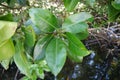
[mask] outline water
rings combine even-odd
[[[120,78],[120,56],[117,56],[117,57],[113,55],[112,54],[108,56],[103,58],[97,56],[101,55],[94,52],[91,53],[91,54],[85,57],[84,58],[82,63],[75,63],[68,59],[67,60],[67,61],[64,67],[61,72],[60,72],[58,76],[54,77],[55,76],[51,73],[46,73],[45,71],[45,75],[46,75],[44,80],[119,80]],[[0,68],[0,80],[13,80],[15,76],[17,69],[17,67],[13,64],[8,71],[4,71],[3,73],[3,68]],[[18,79],[18,80],[23,76],[19,72],[17,77]],[[116,53],[115,55],[120,55]],[[41,80],[43,79],[39,79],[37,80]]]

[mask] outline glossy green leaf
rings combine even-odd
[[[47,46],[49,41],[50,41],[51,37],[51,35],[48,35],[41,37],[36,44],[34,50],[34,60],[41,60],[45,58],[45,54],[46,46]]]
[[[18,40],[16,43],[16,44],[15,48],[16,52],[14,56],[14,61],[21,73],[25,74],[26,76],[30,77],[30,74],[29,69],[30,63],[28,61],[24,52],[24,50],[22,42]]]
[[[33,8],[29,10],[29,14],[33,23],[42,31],[45,32],[50,32],[54,31],[54,28],[55,30],[58,26],[59,28],[58,24],[58,20],[57,19],[52,13],[47,10],[46,10],[39,8]]]
[[[112,6],[116,9],[120,10],[120,0],[116,0],[112,1]]]
[[[61,39],[57,38],[53,38],[55,39],[52,39],[50,43],[48,45],[46,49],[46,60],[49,67],[51,71],[55,76],[58,75],[58,74],[61,70],[62,68],[65,63],[66,59],[66,47]]]
[[[63,26],[66,26],[70,24],[73,25],[73,24],[82,22],[89,21],[91,22],[93,19],[93,17],[90,13],[86,12],[80,12],[80,13],[72,15],[66,18],[64,24],[63,22]]]
[[[83,57],[89,54],[90,52],[86,49],[84,45],[76,36],[72,34],[67,32],[66,35],[67,38],[69,43],[68,48],[68,54],[70,57],[71,58],[75,61],[77,62],[81,62]]]
[[[88,27],[88,25],[84,22],[87,21],[91,21],[91,19],[93,19],[92,15],[86,12],[82,12],[77,14],[72,15],[65,19],[65,21],[62,26],[63,30],[67,32],[70,32],[75,34],[76,33],[83,32],[84,31],[85,32]],[[86,33],[87,33],[87,32],[86,31]]]
[[[28,19],[25,23],[25,26],[32,26],[32,27],[37,35],[41,34],[40,33],[40,31],[38,27],[34,24],[33,23],[30,18],[29,21]]]
[[[108,17],[109,21],[115,21],[118,17],[120,13],[120,10],[115,9],[110,3],[108,6]]]
[[[87,29],[84,31],[76,34],[76,37],[80,39],[78,40],[83,40],[87,38],[89,35],[89,33]]]
[[[33,47],[35,43],[36,37],[35,38],[35,33],[32,27],[30,26],[26,27],[23,27],[23,30],[25,34],[25,45],[31,47]]]
[[[71,11],[76,7],[77,3],[81,0],[63,0],[64,2],[65,8],[69,11]]]
[[[15,32],[17,27],[17,23],[15,22],[1,21],[0,22],[0,44],[4,41],[9,39],[13,36]]]
[[[8,40],[6,41],[1,44],[0,45],[0,61],[4,60],[8,60],[9,59],[14,55],[15,51],[13,43],[11,40]]]
[[[75,33],[84,32],[87,30],[88,26],[85,22],[82,22],[78,23],[71,23],[65,24],[66,26],[63,25],[63,30],[66,32],[74,33],[75,35]]]
[[[12,14],[8,13],[10,14],[2,15],[0,16],[0,20],[9,21],[13,21],[13,17]]]

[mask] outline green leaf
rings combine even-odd
[[[30,79],[26,76],[24,76],[19,80],[28,80]]]
[[[88,25],[84,22],[87,21],[91,21],[92,17],[93,19],[92,15],[86,12],[82,12],[77,14],[72,15],[65,19],[65,21],[62,26],[63,30],[67,32],[70,32],[76,34],[76,33],[85,32],[88,27]],[[87,33],[87,32],[86,31],[86,33]]]
[[[90,52],[86,49],[84,45],[76,36],[72,34],[67,32],[66,35],[67,38],[69,43],[68,48],[68,53],[69,57],[73,59],[73,60],[77,62],[81,62],[83,57],[89,54]]]
[[[56,76],[57,76],[59,72],[60,72],[62,68],[65,63],[66,59],[66,47],[61,39],[57,38],[53,38],[55,39],[52,39],[50,43],[48,45],[46,49],[46,60],[49,67],[52,73]]]
[[[9,59],[14,55],[15,51],[13,43],[10,39],[6,41],[1,44],[0,45],[0,61],[4,60],[8,60]]]
[[[87,38],[89,35],[89,33],[87,29],[84,31],[76,34],[77,38],[79,38],[79,40],[83,40]]]
[[[51,40],[51,35],[46,35],[42,37],[41,37],[36,44],[34,50],[34,60],[41,60],[45,58],[45,51],[49,41]]]
[[[13,17],[12,14],[9,13],[9,14],[4,15],[0,16],[0,20],[9,21],[13,21]]]
[[[63,22],[63,26],[65,26],[71,23],[73,24],[82,22],[89,21],[91,22],[93,20],[93,16],[87,12],[80,12],[80,13],[72,15],[66,18],[64,24]]]
[[[2,60],[1,64],[4,68],[6,71],[9,67],[9,65],[10,59],[6,60]]]
[[[112,0],[112,5],[115,9],[120,10],[120,0],[114,0],[113,2]]]
[[[96,0],[86,0],[87,4],[89,4],[92,8],[95,4]]]
[[[1,21],[0,22],[0,44],[4,41],[9,39],[13,36],[15,32],[17,27],[17,23],[15,22]]]
[[[88,26],[85,22],[82,22],[78,23],[67,23],[65,24],[66,26],[63,25],[63,30],[66,32],[74,33],[75,34],[81,32],[83,32],[87,30]]]
[[[108,6],[108,17],[109,21],[115,21],[118,17],[120,13],[120,10],[115,9],[110,3]]]
[[[79,1],[80,0],[63,0],[64,2],[65,7],[68,11],[72,11],[76,6]]]
[[[26,27],[23,27],[23,30],[25,34],[25,45],[31,47],[33,47],[35,43],[36,38],[35,33],[32,27],[30,26]]]
[[[29,68],[30,64],[31,65],[28,61],[24,52],[24,50],[23,45],[21,41],[17,40],[16,43],[16,44],[15,48],[16,52],[14,56],[14,61],[18,68],[21,72],[22,73],[29,77],[31,77],[30,75]]]
[[[38,27],[36,26],[34,25],[36,24],[32,24],[34,23],[30,20],[32,19],[28,19],[25,23],[25,26],[32,26],[32,27],[37,35],[41,34],[40,33],[40,31]]]
[[[58,21],[56,17],[51,13],[47,10],[46,10],[39,8],[33,8],[29,10],[29,14],[33,23],[42,31],[45,32],[50,32],[54,31],[57,27],[60,27],[58,25]]]
[[[44,75],[45,77],[43,69],[38,69],[36,72],[39,78],[44,79]]]

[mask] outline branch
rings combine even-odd
[[[7,8],[12,9],[18,9],[18,10],[22,8],[23,7],[20,7],[16,8],[5,5],[1,3],[0,5]]]

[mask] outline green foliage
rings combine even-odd
[[[29,10],[29,12],[32,22],[43,32],[50,32],[55,31],[53,30],[59,27],[56,17],[51,13],[47,10],[42,9],[38,8],[33,8]]]
[[[26,27],[23,27],[23,29],[25,36],[25,42],[24,42],[26,46],[31,47],[33,47],[35,43],[35,33],[32,27],[30,26]]]
[[[1,63],[1,64],[4,68],[5,69],[7,70],[9,67],[10,59],[6,60],[2,60]]]
[[[90,53],[85,47],[83,43],[74,35],[68,32],[67,31],[66,36],[68,40],[68,54],[72,61],[73,60],[77,62],[81,62],[84,56],[88,55]]]
[[[86,39],[89,35],[88,29],[85,30],[81,32],[76,34],[77,37],[81,40],[82,40]]]
[[[88,30],[88,26],[86,22],[91,22],[93,20],[93,16],[90,14],[86,12],[80,12],[82,13],[75,14],[68,17],[67,17],[62,25],[62,27],[64,31],[72,33],[77,35],[81,41],[82,40],[85,39],[88,35],[87,36],[88,33],[87,28]]]
[[[89,33],[88,32],[89,25],[86,23],[90,23],[93,21],[93,17],[90,13],[86,12],[81,12],[76,14],[70,15],[68,16],[66,13],[65,17],[61,23],[58,18],[59,17],[57,14],[57,18],[53,13],[48,10],[40,8],[30,8],[28,12],[29,12],[29,14],[30,20],[29,18],[25,19],[21,19],[20,22],[27,20],[28,21],[24,24],[20,24],[17,29],[17,23],[15,22],[9,22],[14,20],[12,14],[9,14],[0,16],[0,27],[0,60],[2,65],[7,69],[8,67],[9,62],[14,54],[14,61],[17,66],[19,69],[26,77],[23,77],[22,80],[27,80],[31,79],[32,80],[36,80],[38,76],[39,78],[44,79],[44,71],[51,71],[56,77],[62,69],[65,63],[66,59],[66,57],[68,57],[73,61],[78,62],[82,62],[83,58],[89,54],[90,54],[90,51],[86,49],[85,45],[80,41],[88,37]],[[118,17],[120,13],[119,0],[109,0],[108,11],[108,17],[110,21],[114,21]],[[73,11],[77,4],[78,4],[79,0],[63,0],[65,6],[68,12],[69,11]],[[86,0],[87,4],[89,4],[93,9],[96,0]],[[17,0],[17,1],[21,6],[25,6],[27,4],[27,0]],[[1,0],[0,3],[6,2],[8,5],[12,3],[12,1],[13,0]],[[16,0],[13,1],[16,4]]]
[[[57,76],[58,74],[61,70],[66,60],[66,47],[64,43],[61,39],[57,38],[53,38],[48,45],[46,49],[46,60],[48,64],[49,67],[54,75]]]
[[[45,77],[44,72],[45,71],[49,72],[50,70],[48,66],[47,65],[46,61],[44,60],[40,60],[40,61],[30,66],[30,72],[33,74],[30,76],[34,76],[32,75],[36,76],[32,78],[37,78],[37,76],[42,79],[44,79],[44,75]],[[37,79],[32,79],[35,80]]]
[[[68,11],[72,11],[76,6],[79,1],[80,0],[63,0],[64,2],[64,4],[65,6]]]
[[[2,15],[0,16],[0,20],[7,21],[13,21],[14,20],[12,14],[8,13],[10,14]]]
[[[72,23],[71,25],[69,22],[68,23],[65,22],[65,24],[63,24],[63,28],[66,32],[70,32],[74,34],[85,31],[88,28],[88,25],[85,23],[84,22],[79,22],[79,23]],[[67,25],[68,24],[68,25]]]
[[[9,59],[14,55],[15,51],[13,43],[10,39],[8,40],[7,40],[0,44],[0,61]]]
[[[46,35],[42,37],[37,41],[37,42],[34,49],[34,57],[33,55],[34,60],[43,60],[45,58],[45,54],[46,48],[48,44],[52,37],[51,35]]]
[[[27,27],[24,26],[17,30],[17,32],[14,37],[13,39],[15,42],[15,44],[13,44],[13,42],[12,41],[8,43],[9,42],[4,43],[6,45],[0,45],[2,46],[0,51],[3,51],[3,53],[5,49],[8,51],[6,47],[7,46],[10,46],[11,48],[7,47],[11,50],[14,51],[15,55],[14,56],[14,61],[17,66],[21,72],[27,76],[25,79],[30,78],[28,79],[36,80],[38,76],[39,77],[43,79],[44,77],[44,70],[48,72],[50,67],[50,71],[56,76],[57,76],[65,64],[66,58],[68,55],[72,60],[77,62],[81,62],[83,57],[89,54],[89,52],[85,47],[81,41],[75,36],[82,33],[84,33],[88,34],[88,32],[86,31],[88,28],[87,22],[91,22],[93,17],[89,13],[85,12],[83,12],[76,14],[68,16],[63,23],[60,24],[59,19],[55,16],[48,10],[39,8],[33,8],[29,10],[29,14],[31,18],[32,24],[31,23],[27,24],[26,23]],[[4,34],[0,36],[0,43],[3,44],[3,42],[3,41],[8,40],[12,37],[16,29],[16,26],[17,24],[13,22],[1,21],[0,34]],[[12,19],[11,15],[6,15],[0,18],[2,19],[7,17],[9,17],[5,19],[11,20],[13,20]],[[4,55],[0,58],[2,60],[3,56],[7,59],[11,58],[14,55],[12,54],[8,57]],[[39,33],[37,33],[33,30],[39,29]],[[71,5],[70,7],[73,7],[78,3],[76,2],[75,1],[74,6]],[[45,65],[40,61],[45,61],[46,63]],[[30,51],[30,49],[32,49],[35,51]],[[84,35],[85,38],[88,36]],[[14,45],[15,45],[15,50],[12,49],[14,49]],[[11,46],[8,44],[12,44]],[[73,9],[71,8],[68,10]],[[43,65],[45,66],[40,66]],[[74,49],[75,47],[75,51]],[[77,51],[78,49],[78,53]]]
[[[30,79],[30,73],[29,68],[30,64],[27,60],[27,58],[24,53],[26,53],[24,51],[23,42],[19,41],[21,40],[16,40],[15,50],[16,52],[14,56],[14,61],[18,68],[21,72],[22,73],[29,77]]]
[[[0,26],[1,24],[0,29],[0,44],[4,41],[9,39],[13,36],[15,32],[17,27],[17,23],[15,22],[1,21],[0,22]]]
[[[0,29],[0,61],[4,60],[9,59],[12,57],[15,52],[14,46],[13,43],[10,38],[14,35],[15,32],[17,27],[17,23],[13,22],[4,21],[0,21],[0,26],[1,24]]]
[[[116,0],[112,1],[112,6],[116,9],[120,10],[120,0]]]
[[[114,21],[119,17],[120,11],[120,7],[119,9],[120,3],[119,4],[120,1],[119,0],[115,0],[115,1],[110,0],[108,6],[108,15],[109,21]]]
[[[72,60],[79,62],[81,62],[83,57],[89,54],[89,52],[76,36],[75,36],[72,34],[83,32],[88,33],[86,32],[85,32],[88,27],[88,24],[87,26],[86,22],[91,21],[92,17],[89,13],[83,12],[82,12],[78,14],[72,15],[66,18],[63,24],[61,24],[62,26],[61,28],[58,24],[58,19],[51,13],[47,10],[36,8],[32,9],[30,9],[30,13],[29,13],[31,18],[32,18],[33,23],[37,25],[42,32],[41,34],[45,33],[44,34],[44,35],[40,37],[40,38],[37,43],[34,50],[34,59],[37,60],[41,60],[45,58],[50,69],[52,73],[56,76],[58,75],[58,74],[61,70],[66,60],[67,54],[66,55],[67,48],[65,47],[68,47],[68,54],[70,54],[70,56],[74,56]],[[74,50],[73,46],[76,47],[76,50]],[[65,43],[69,44],[69,46],[65,46],[67,45]],[[65,32],[71,32],[69,33],[65,34],[67,33]],[[79,50],[77,53],[77,49]],[[74,42],[76,43],[71,43]],[[76,56],[76,60],[75,58]],[[64,41],[65,40],[67,41]]]

